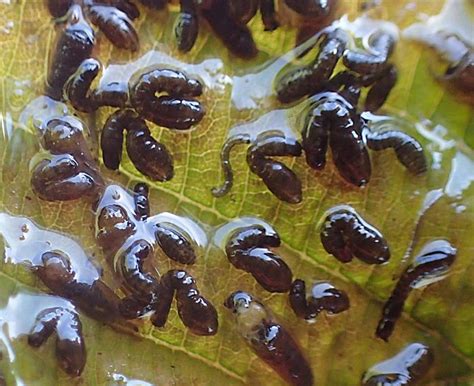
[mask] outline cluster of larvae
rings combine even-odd
[[[178,313],[185,326],[198,335],[215,335],[218,328],[217,313],[213,305],[201,295],[192,276],[183,270],[170,270],[160,278],[147,271],[144,267],[146,260],[152,258],[156,243],[165,255],[179,264],[192,265],[196,260],[196,253],[185,232],[172,224],[160,222],[159,216],[150,216],[147,186],[140,183],[135,186],[133,197],[123,189],[114,185],[108,186],[97,208],[96,237],[112,267],[117,267],[122,280],[123,291],[126,295],[120,306],[121,316],[128,319],[140,317],[152,312],[151,321],[155,326],[163,327],[166,322],[174,294],[177,301]]]
[[[374,31],[369,39],[370,51],[362,51],[349,48],[351,37],[349,33],[339,28],[329,28],[321,34],[316,57],[309,65],[290,69],[276,80],[276,91],[278,100],[284,104],[296,102],[304,97],[308,97],[309,104],[301,133],[302,138],[301,143],[282,134],[274,134],[270,128],[252,141],[248,135],[237,135],[228,139],[224,145],[221,154],[221,160],[225,181],[221,187],[212,189],[213,194],[219,198],[229,192],[233,183],[233,174],[229,159],[231,149],[238,143],[251,143],[247,156],[247,162],[251,171],[259,176],[267,187],[279,200],[294,204],[302,201],[302,187],[298,176],[284,164],[271,158],[275,156],[300,157],[304,152],[308,166],[318,171],[325,167],[328,146],[331,150],[333,162],[343,179],[352,185],[362,187],[370,181],[372,167],[368,149],[376,150],[393,149],[400,163],[414,175],[424,174],[428,167],[422,146],[416,139],[399,130],[372,131],[369,126],[369,120],[358,111],[359,99],[363,88],[369,87],[364,106],[365,111],[375,112],[384,104],[397,79],[397,72],[394,66],[389,60],[395,44],[395,38],[391,33],[381,30]],[[334,70],[341,58],[346,69],[334,74]]]
[[[96,215],[96,238],[111,266],[117,268],[121,281],[118,296],[102,279],[102,270],[87,257],[53,247],[28,246],[26,237],[22,246],[37,251],[28,260],[28,265],[48,289],[71,302],[90,316],[103,321],[141,318],[149,314],[153,326],[165,326],[174,297],[179,317],[185,326],[196,335],[215,335],[218,329],[217,309],[200,292],[194,278],[184,269],[172,269],[162,275],[151,273],[150,260],[157,250],[179,264],[192,265],[197,259],[195,247],[184,229],[150,214],[147,184],[135,184],[133,195],[114,184],[106,187],[86,142],[84,125],[77,119],[66,115],[48,118],[40,129],[42,147],[51,154],[35,165],[31,180],[34,193],[47,201],[63,201],[86,197],[93,202]],[[222,160],[226,181],[222,187],[213,190],[214,195],[222,196],[232,188],[232,171],[229,161],[230,150],[237,143],[248,143],[247,162],[250,168],[280,200],[292,203],[302,202],[302,186],[292,169],[270,157],[305,155],[309,166],[317,170],[325,167],[327,148],[331,149],[333,162],[341,175],[350,185],[363,186],[370,181],[371,165],[367,148],[377,150],[392,148],[403,165],[414,174],[422,174],[427,168],[422,147],[415,139],[400,131],[373,132],[358,108],[361,90],[369,87],[363,110],[375,112],[382,107],[397,79],[396,68],[388,61],[396,43],[394,36],[385,31],[376,31],[369,38],[370,49],[364,51],[352,48],[350,33],[337,28],[328,28],[321,35],[315,59],[309,65],[290,69],[275,81],[278,101],[289,104],[308,96],[309,102],[301,142],[270,132],[261,134],[253,142],[246,134],[232,138],[223,147]],[[101,146],[105,167],[119,169],[124,138],[129,159],[141,173],[154,181],[167,181],[173,177],[173,160],[166,147],[153,138],[146,121],[175,130],[187,130],[202,120],[205,112],[197,98],[204,92],[200,82],[175,69],[151,68],[134,73],[126,86],[115,83],[93,90],[92,85],[101,70],[101,63],[91,56],[95,43],[95,33],[88,21],[98,27],[115,46],[134,51],[138,49],[138,36],[131,21],[139,16],[138,8],[130,0],[47,0],[49,10],[62,24],[47,80],[46,93],[53,99],[66,100],[78,111],[90,113],[104,106],[119,108],[107,120],[102,131]],[[236,228],[226,239],[225,252],[232,266],[251,274],[262,288],[273,293],[288,293],[288,302],[297,317],[311,322],[322,312],[337,314],[350,309],[350,296],[327,281],[314,281],[308,294],[305,280],[295,279],[288,264],[273,251],[282,244],[278,235],[259,225]],[[274,30],[279,24],[273,0],[234,1],[214,0],[200,1],[182,0],[175,30],[179,49],[186,52],[194,46],[201,16],[234,54],[246,58],[255,57],[257,50],[247,23],[260,11],[265,30]],[[235,314],[239,331],[257,355],[289,383],[295,385],[313,385],[314,378],[311,366],[286,328],[279,323],[265,305],[246,292],[239,290],[229,295],[223,304]],[[350,207],[337,207],[330,210],[319,230],[323,249],[345,264],[355,257],[368,264],[384,264],[390,259],[389,247],[383,235]],[[426,245],[403,273],[383,309],[375,336],[388,341],[411,290],[427,285],[443,277],[455,260],[456,250],[447,240],[434,240]],[[44,310],[38,315],[28,338],[29,344],[38,348],[55,330],[57,334],[56,353],[61,367],[70,375],[79,376],[87,361],[80,319],[74,309],[56,307]],[[411,384],[423,376],[433,361],[431,349],[415,342],[389,360],[373,367],[364,375],[363,384]],[[282,4],[293,12],[317,20],[330,14],[335,1],[298,1],[282,0]],[[162,9],[168,5],[168,0],[139,0],[146,6]],[[11,216],[7,220],[26,223],[28,219]],[[340,59],[346,69],[333,74]]]
[[[298,317],[307,320],[314,320],[320,312],[325,311],[329,314],[337,314],[349,309],[350,303],[348,295],[328,282],[314,282],[308,297],[305,280],[297,279],[293,281],[291,271],[287,264],[270,249],[280,246],[280,240],[277,234],[269,231],[260,225],[239,228],[229,235],[225,248],[228,259],[236,268],[249,272],[264,289],[270,292],[289,292],[289,305]],[[278,323],[265,306],[251,295],[243,291],[237,291],[229,296],[224,305],[237,316],[237,328],[255,352],[288,382],[294,385],[313,385],[313,376],[311,368],[295,341],[282,325]],[[368,264],[382,264],[388,262],[390,255],[389,245],[380,231],[366,221],[352,208],[345,206],[339,206],[331,209],[323,220],[320,230],[320,237],[324,249],[343,263],[348,263],[355,257]],[[387,341],[394,329],[396,322],[402,313],[404,303],[412,288],[424,287],[444,277],[455,259],[457,250],[446,240],[434,240],[423,247],[412,263],[405,270],[383,308],[382,315],[376,330],[376,336]],[[388,362],[387,366],[378,365],[365,375],[364,385],[374,385],[383,380],[387,385],[396,385],[403,381],[407,385],[417,381],[430,367],[433,355],[427,347],[420,344],[412,344]],[[403,372],[396,376],[389,371],[391,362],[404,364]]]
[[[251,59],[259,53],[250,29],[246,26],[256,15],[259,10],[265,31],[272,31],[279,27],[280,23],[276,7],[275,0],[207,0],[203,1],[193,0],[180,0],[180,12],[175,22],[174,30],[178,48],[181,52],[187,52],[192,49],[198,36],[200,23],[203,18],[211,29],[233,55],[246,59]],[[280,5],[287,10],[303,16],[306,21],[305,26],[305,34],[318,32],[323,22],[334,11],[336,0],[316,0],[306,1],[282,0]],[[284,8],[279,12],[284,13]],[[300,36],[299,40],[304,39]]]

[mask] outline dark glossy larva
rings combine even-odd
[[[101,68],[101,64],[96,59],[90,58],[82,62],[74,74],[67,81],[64,88],[64,93],[67,99],[76,110],[83,112],[93,112],[97,107],[89,94],[90,87],[93,81],[97,76]]]
[[[163,251],[168,257],[177,262],[183,264],[193,264],[196,260],[197,257],[191,244],[186,237],[184,237],[182,233],[168,226],[158,225],[156,228],[155,235],[158,243]]]
[[[301,145],[294,139],[276,135],[265,135],[257,139],[256,143],[249,147],[247,154],[247,162],[252,172],[258,175],[273,194],[281,200],[290,203],[299,203],[302,199],[302,193],[301,182],[294,172],[282,163],[266,157],[275,156],[289,156],[296,157],[301,156],[302,150]]]
[[[428,285],[443,278],[455,260],[457,250],[448,241],[442,240],[435,240],[424,246],[419,255],[415,258],[414,263],[407,268],[401,276],[385,305],[382,312],[382,316],[377,327],[376,336],[387,342],[395,327],[396,322],[402,314],[404,304],[410,292],[414,288],[420,288]]]
[[[155,313],[151,319],[154,325],[162,327],[166,322],[174,294],[176,297],[178,313],[184,325],[193,333],[197,335],[213,335],[217,333],[218,325],[218,321],[217,312],[212,304],[200,294],[193,277],[183,270],[171,270],[161,277],[158,300],[154,306]]]
[[[166,147],[154,139],[144,121],[140,119],[136,119],[131,124],[127,133],[126,142],[127,153],[135,167],[144,175],[156,181],[165,181],[170,180],[173,176],[173,161],[171,156]]]
[[[393,51],[396,42],[394,37],[390,33],[383,31],[377,31],[370,36],[369,41],[370,48],[374,53],[351,50],[346,50],[343,57],[343,63],[347,68],[360,74],[366,74],[380,72],[383,68],[387,66],[387,62]]]
[[[197,12],[197,5],[195,0],[180,0],[180,12],[176,20],[174,31],[179,50],[183,52],[188,52],[194,45],[198,35],[199,29],[199,24]]]
[[[57,201],[74,200],[85,196],[91,199],[95,199],[102,189],[104,183],[98,171],[97,166],[87,146],[83,133],[82,123],[75,118],[66,116],[59,118],[54,118],[47,121],[43,128],[42,143],[43,148],[50,152],[52,156],[39,162],[35,167],[32,173],[31,182],[33,190],[37,196],[44,200],[51,201]]]
[[[330,210],[321,227],[320,235],[322,244],[326,251],[334,256],[339,260],[344,263],[350,262],[354,256],[368,264],[381,264],[388,261],[390,257],[390,252],[389,247],[384,237],[376,228],[365,221],[353,208],[347,207],[336,207]]]
[[[251,171],[259,176],[272,193],[279,199],[286,202],[295,204],[301,202],[302,198],[302,191],[301,182],[294,172],[281,162],[273,160],[267,157],[278,156],[289,156],[296,157],[301,155],[301,145],[294,139],[286,137],[280,134],[267,133],[263,133],[252,143],[247,152],[247,162]],[[212,190],[212,194],[217,197],[221,197],[229,192],[233,184],[233,174],[230,162],[230,152],[235,145],[242,144],[247,144],[251,142],[250,137],[246,135],[238,135],[227,140],[222,149],[221,154],[221,163],[225,179],[223,185]]]
[[[193,98],[202,94],[202,86],[200,82],[194,79],[190,79],[182,72],[169,69],[153,69],[132,79],[130,86],[130,92],[131,104],[142,117],[158,125],[179,130],[185,130],[201,121],[205,113],[204,109],[198,101]],[[161,95],[164,93],[168,95]]]
[[[347,310],[350,306],[349,299],[346,293],[336,288],[329,282],[315,282],[311,291],[311,295],[307,298],[305,281],[297,279],[292,283],[289,295],[290,306],[298,317],[308,320],[316,318],[320,312],[325,311],[330,314],[337,314]]]
[[[242,291],[238,291],[231,294],[226,300],[224,305],[233,312],[235,317],[238,331],[255,353],[287,382],[292,385],[299,386],[311,386],[314,382],[312,371],[308,362],[302,353],[297,343],[286,329],[281,324],[277,322],[263,304],[257,300],[251,295]]]
[[[137,114],[129,109],[121,109],[111,114],[105,123],[101,133],[101,140],[100,142],[104,164],[108,168],[114,170],[118,169],[121,161],[124,136],[123,131],[129,126],[131,121],[137,118]]]
[[[82,332],[82,324],[76,312],[65,308],[58,307],[56,308],[47,308],[37,315],[34,325],[28,335],[28,344],[34,347],[38,347],[45,343],[50,336],[55,332],[57,336],[56,341],[56,356],[60,367],[68,374],[75,377],[80,375],[84,368],[86,361],[86,350]]]
[[[307,116],[306,125],[302,134],[303,139],[302,145],[306,155],[306,160],[309,166],[315,169],[323,168],[326,160],[325,155],[328,145],[331,147],[334,163],[342,177],[348,182],[357,186],[364,186],[370,181],[371,169],[370,158],[362,137],[361,122],[353,107],[344,99],[340,97],[328,98],[315,105]]]
[[[297,68],[285,73],[277,82],[276,87],[277,97],[280,102],[285,103],[290,103],[295,101],[306,95],[314,94],[323,89],[326,81],[328,81],[339,59],[343,54],[347,41],[346,33],[339,29],[337,29],[328,33],[323,37],[319,46],[319,51],[315,59],[310,65]]]
[[[42,264],[35,269],[35,273],[48,288],[56,294],[70,300],[82,310],[92,317],[105,321],[116,319],[118,314],[120,300],[114,292],[98,277],[92,280],[88,280],[84,281],[80,279],[82,274],[81,270],[85,270],[85,267],[73,267],[68,257],[60,251],[52,251],[46,252],[41,256]]]
[[[388,130],[384,131],[376,132],[369,131],[366,135],[367,146],[373,150],[382,150],[390,148],[394,150],[397,157],[400,162],[407,170],[416,175],[422,174],[427,171],[427,162],[422,145],[414,138],[403,132],[395,130]]]
[[[93,30],[85,20],[80,7],[76,5],[71,8],[65,29],[61,32],[52,54],[52,58],[47,79],[46,88],[47,95],[54,99],[59,100],[62,98],[63,90],[63,86],[71,75],[73,75],[81,63],[90,56],[95,43],[95,35]]]
[[[258,51],[249,28],[245,25],[235,20],[231,15],[228,9],[227,0],[213,0],[211,6],[202,10],[202,14],[218,37],[219,37],[227,48],[235,55],[239,57],[249,59],[254,57],[257,55]]]
[[[280,240],[277,234],[269,234],[263,226],[256,225],[237,229],[230,235],[225,248],[228,259],[236,268],[241,269],[252,274],[258,283],[265,289],[270,292],[287,292],[291,285],[292,277],[292,273],[290,269],[283,259],[271,251],[268,247],[278,247],[280,244]]]
[[[375,365],[368,370],[364,375],[362,381],[363,386],[407,386],[417,384],[433,365],[434,357],[432,350],[426,345],[419,343],[411,343],[393,357]]]
[[[139,41],[137,33],[128,15],[115,7],[97,4],[88,8],[88,16],[92,23],[99,27],[104,34],[116,47],[133,51],[137,50],[139,46]]]
[[[365,102],[365,111],[375,112],[382,107],[386,100],[390,92],[395,85],[398,77],[398,73],[396,69],[393,65],[390,65],[387,70],[383,71],[379,79],[377,79],[369,90],[366,97]]]

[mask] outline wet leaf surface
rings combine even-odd
[[[87,366],[81,378],[71,381],[56,365],[52,341],[40,349],[29,349],[25,336],[12,339],[7,348],[8,329],[2,328],[0,339],[4,342],[0,367],[8,380],[16,378],[27,385],[76,384],[126,384],[127,380],[139,379],[154,384],[252,384],[279,385],[282,381],[254,355],[235,331],[232,319],[222,303],[232,291],[239,289],[250,291],[265,302],[300,342],[313,367],[317,385],[356,385],[364,371],[375,363],[392,356],[408,343],[418,341],[433,347],[436,358],[435,366],[424,380],[429,385],[468,384],[474,381],[474,303],[474,263],[474,222],[473,149],[474,116],[470,106],[461,103],[437,83],[430,74],[432,51],[405,40],[399,41],[394,58],[401,76],[387,103],[385,112],[405,117],[411,124],[402,128],[420,139],[428,152],[431,169],[425,177],[416,178],[408,174],[389,151],[372,153],[373,177],[367,188],[359,190],[344,183],[329,162],[323,173],[309,170],[303,158],[289,162],[303,182],[304,202],[292,206],[278,201],[248,169],[243,148],[234,152],[235,184],[230,194],[220,199],[213,198],[209,190],[220,183],[219,152],[231,127],[279,107],[273,96],[254,99],[252,108],[237,110],[230,97],[245,100],[250,89],[271,89],[271,78],[266,80],[262,65],[292,49],[295,32],[290,29],[280,29],[270,34],[262,32],[260,21],[252,21],[257,43],[263,52],[250,64],[231,57],[205,27],[190,55],[179,54],[172,42],[173,18],[143,9],[138,21],[141,49],[134,55],[116,49],[101,35],[95,54],[105,65],[135,61],[150,50],[161,50],[182,61],[197,64],[214,58],[215,72],[208,71],[218,86],[208,90],[202,99],[207,111],[205,119],[188,135],[154,127],[153,132],[174,154],[176,174],[172,182],[152,184],[151,199],[152,213],[166,211],[191,217],[206,229],[210,244],[202,250],[198,262],[188,270],[196,278],[202,293],[216,305],[220,320],[219,333],[213,337],[196,337],[186,332],[174,308],[165,329],[157,329],[148,324],[107,326],[82,316],[88,352]],[[55,33],[52,21],[42,3],[23,0],[0,4],[0,156],[0,210],[28,216],[41,225],[71,235],[105,266],[110,281],[112,273],[94,239],[94,215],[88,202],[44,203],[35,198],[29,184],[29,162],[38,147],[33,125],[21,125],[19,117],[26,104],[41,94]],[[233,268],[219,248],[212,244],[212,237],[218,227],[239,216],[256,216],[268,221],[280,234],[284,247],[279,249],[297,277],[307,280],[330,280],[350,295],[350,311],[332,317],[320,314],[316,323],[310,326],[292,315],[285,295],[266,293],[246,274]],[[351,205],[383,232],[391,247],[392,258],[387,265],[372,267],[356,261],[343,265],[324,251],[319,240],[318,223],[330,207],[343,203]],[[383,303],[409,260],[426,242],[435,238],[448,239],[459,249],[458,258],[447,278],[422,290],[413,291],[389,344],[375,338],[374,334]],[[25,267],[2,263],[0,270],[0,304],[3,309],[15,294],[41,294],[45,289]],[[385,6],[374,15],[396,22],[402,29],[411,24],[419,13],[437,14],[441,7],[440,2],[417,1],[413,10],[398,2],[385,1]],[[119,174],[102,169],[108,181],[130,186],[142,179],[126,157]],[[82,116],[92,129],[100,128],[111,110],[103,109],[95,116]],[[359,2],[342,0],[340,13],[357,14]],[[237,88],[237,78],[249,73],[258,74],[243,88]],[[163,272],[173,265],[164,256],[156,256],[156,266]],[[437,197],[432,206],[426,205],[427,197]]]

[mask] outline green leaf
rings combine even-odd
[[[311,326],[293,316],[285,295],[265,293],[250,276],[231,267],[221,250],[210,242],[189,272],[193,274],[202,293],[218,308],[220,328],[216,337],[196,337],[187,332],[173,309],[165,329],[152,328],[148,322],[107,326],[81,315],[88,352],[87,364],[79,384],[119,384],[136,379],[156,384],[251,384],[280,385],[282,380],[254,355],[237,333],[231,316],[222,303],[234,289],[248,290],[264,301],[295,336],[312,365],[318,385],[346,385],[358,383],[364,371],[375,363],[394,355],[407,344],[416,341],[428,344],[435,351],[436,363],[424,380],[429,385],[468,384],[474,381],[474,305],[472,301],[474,293],[474,218],[473,151],[465,144],[474,144],[473,108],[460,102],[432,78],[430,63],[437,54],[403,38],[397,46],[394,58],[401,76],[387,103],[386,112],[406,118],[403,128],[421,140],[433,165],[426,177],[414,177],[404,170],[390,151],[372,153],[373,177],[367,188],[360,190],[344,184],[330,162],[323,172],[310,171],[303,158],[287,161],[302,180],[305,200],[297,206],[279,202],[247,168],[244,148],[237,148],[232,157],[236,180],[230,195],[216,200],[209,190],[222,182],[218,155],[231,127],[257,118],[279,107],[273,96],[258,97],[271,89],[272,77],[286,60],[274,60],[293,48],[295,31],[284,27],[270,34],[263,32],[260,21],[251,21],[256,40],[263,53],[254,61],[246,62],[231,57],[204,25],[194,50],[187,56],[177,52],[172,39],[173,18],[141,8],[142,16],[138,21],[141,50],[133,55],[115,48],[101,35],[96,55],[105,65],[138,61],[137,67],[163,60],[163,56],[139,58],[152,49],[161,50],[181,61],[198,65],[184,69],[210,75],[210,85],[202,99],[207,111],[205,119],[189,134],[178,134],[155,127],[154,134],[174,153],[176,177],[165,184],[151,184],[152,213],[167,211],[190,217],[202,225],[211,241],[219,226],[241,216],[257,216],[269,222],[280,234],[284,244],[278,251],[292,267],[295,276],[308,280],[329,279],[350,295],[351,310],[336,316],[321,315]],[[0,210],[30,217],[40,225],[70,235],[106,267],[106,279],[112,281],[113,272],[94,240],[94,216],[88,202],[44,203],[35,197],[29,184],[29,161],[39,149],[33,125],[24,125],[19,116],[29,102],[41,95],[55,34],[53,23],[42,2],[18,1],[0,2],[0,171]],[[28,385],[71,385],[71,380],[56,366],[53,341],[38,349],[29,348],[23,335],[12,339],[4,315],[22,315],[12,313],[12,299],[36,299],[40,303],[46,300],[45,288],[26,267],[3,263],[0,267],[1,349],[3,356],[0,368],[9,382],[16,378]],[[343,265],[324,251],[319,240],[318,223],[330,207],[343,203],[351,205],[382,231],[391,246],[392,258],[386,266],[372,267],[356,261]],[[411,294],[389,345],[373,337],[383,303],[409,260],[426,242],[434,238],[448,239],[459,249],[457,260],[448,278]],[[419,13],[438,14],[441,1],[408,1],[388,2],[374,15],[397,22],[402,29],[411,24]],[[109,182],[130,186],[143,179],[126,158],[120,174],[101,169]],[[92,129],[100,128],[110,111],[106,108],[94,117],[83,117]],[[356,1],[341,2],[340,15],[347,11],[352,19],[361,5]],[[288,112],[294,130],[299,130],[297,109]],[[255,104],[247,109],[236,109],[231,99]],[[164,270],[173,265],[159,255],[155,264]]]

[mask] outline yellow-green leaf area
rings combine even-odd
[[[95,55],[105,66],[138,61],[151,50],[161,52],[189,65],[217,59],[214,77],[219,87],[209,87],[201,99],[207,110],[204,120],[189,133],[177,133],[153,126],[153,133],[175,156],[175,177],[169,183],[151,183],[152,213],[167,211],[192,218],[204,228],[210,241],[218,227],[241,216],[256,216],[270,223],[279,233],[284,244],[278,251],[292,268],[294,276],[308,280],[330,280],[350,295],[351,310],[335,316],[320,315],[316,323],[310,325],[294,316],[284,294],[270,294],[261,289],[249,275],[232,267],[221,250],[211,243],[203,249],[197,263],[187,270],[196,278],[200,290],[216,307],[219,314],[219,333],[213,337],[196,337],[184,329],[174,306],[165,329],[154,328],[148,323],[105,325],[82,315],[89,360],[80,379],[71,380],[56,365],[53,339],[39,349],[29,348],[25,335],[9,340],[9,331],[2,328],[0,369],[9,384],[42,385],[118,385],[139,380],[138,384],[255,385],[281,385],[281,379],[256,357],[237,333],[232,317],[222,304],[225,298],[238,288],[255,293],[293,334],[311,363],[318,385],[357,385],[365,370],[401,350],[407,343],[420,342],[431,346],[436,355],[435,365],[422,382],[432,385],[468,385],[474,383],[474,305],[472,301],[474,293],[474,198],[473,173],[474,115],[471,107],[446,90],[431,74],[434,51],[402,38],[398,43],[393,58],[401,75],[382,112],[404,118],[403,128],[420,140],[426,149],[431,168],[426,176],[414,177],[404,170],[390,151],[372,153],[373,174],[369,185],[362,190],[346,185],[329,161],[323,172],[310,171],[303,158],[285,160],[302,180],[304,201],[295,206],[278,201],[246,166],[245,147],[236,148],[231,159],[236,172],[233,190],[224,198],[214,198],[209,190],[223,181],[218,156],[231,128],[281,107],[272,94],[257,98],[254,90],[272,90],[267,70],[294,47],[295,30],[286,26],[268,34],[257,17],[250,23],[261,54],[250,63],[233,57],[203,24],[197,43],[189,54],[178,53],[173,40],[174,11],[167,15],[141,8],[142,15],[136,23],[141,41],[140,51],[133,54],[116,49],[101,34]],[[55,33],[54,24],[42,1],[20,0],[0,3],[0,171],[0,210],[30,217],[41,226],[69,234],[106,268],[106,281],[113,275],[94,239],[94,215],[88,202],[44,203],[34,196],[29,183],[29,162],[38,149],[34,128],[20,124],[20,115],[27,104],[42,93]],[[341,204],[351,205],[385,234],[393,256],[388,264],[375,267],[356,261],[344,265],[325,252],[319,240],[318,223],[330,207]],[[374,334],[382,306],[409,260],[426,242],[436,238],[447,239],[459,249],[457,259],[448,278],[412,293],[389,344],[375,338]],[[44,296],[46,289],[26,267],[4,263],[0,265],[0,309],[5,309],[14,296]],[[395,22],[401,30],[416,21],[419,14],[435,15],[442,9],[442,1],[385,1],[371,12],[371,16]],[[125,156],[119,173],[101,169],[108,182],[131,186],[143,178]],[[350,21],[358,15],[362,1],[340,1],[338,17],[347,13]],[[94,116],[81,116],[93,131],[99,129],[112,109],[103,109]],[[156,263],[163,271],[174,265],[159,255]],[[237,108],[235,100],[253,101],[249,108]],[[237,87],[239,81],[250,80],[246,87]]]

